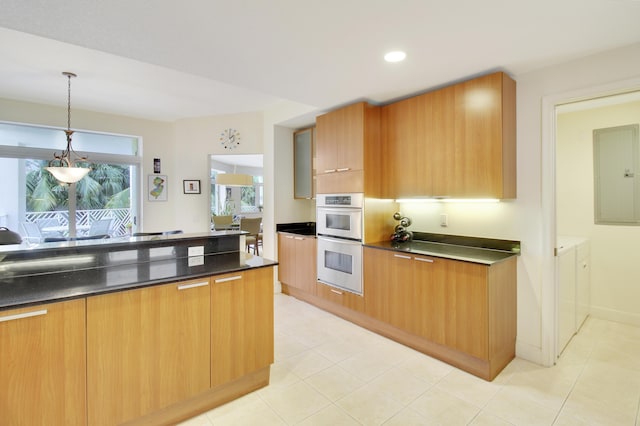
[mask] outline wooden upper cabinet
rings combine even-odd
[[[0,372],[0,425],[86,425],[86,360],[85,353],[86,339],[85,316],[85,299],[34,306],[0,312],[0,347],[2,351],[2,364]]]
[[[456,189],[452,196],[507,198],[516,198],[516,107],[515,102],[516,88],[515,81],[502,72],[498,72],[455,85],[455,139],[456,163],[462,166],[462,170],[454,176],[461,181],[461,187]]]
[[[455,142],[455,86],[449,86],[423,95],[428,120],[424,123],[425,133],[425,144],[428,148],[420,151],[420,155],[426,155],[429,161],[428,165],[431,171],[432,187],[430,194],[437,196],[446,196],[452,194],[460,194],[458,187],[460,181],[459,177],[464,173],[464,166],[457,163],[458,153],[458,148]]]
[[[383,168],[385,176],[382,184],[384,197],[392,198],[412,196],[418,194],[428,194],[432,192],[431,175],[431,167],[426,167],[430,159],[426,151],[425,135],[426,107],[428,103],[424,101],[424,96],[411,98],[388,105],[382,108],[383,138],[387,139],[383,151]]]
[[[365,192],[372,195],[378,195],[380,191],[380,108],[363,102],[359,102],[327,113],[316,118],[316,193],[338,193]]]
[[[468,198],[516,198],[515,82],[504,73],[498,72],[400,101],[383,107],[382,121],[383,137],[383,170],[386,177],[384,185],[384,196],[390,198],[422,196]]]

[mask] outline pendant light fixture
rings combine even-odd
[[[234,164],[234,173],[222,173],[216,175],[216,184],[228,186],[253,186],[253,176],[246,174],[240,174],[236,173],[236,167]]]
[[[67,128],[65,131],[67,143],[66,148],[60,155],[54,152],[54,158],[50,161],[45,169],[53,175],[60,183],[67,184],[75,183],[82,179],[90,170],[90,168],[76,166],[75,160],[70,156],[74,155],[78,161],[86,161],[88,157],[81,157],[75,153],[71,145],[73,131],[70,128],[70,114],[71,78],[78,76],[70,72],[63,72],[62,74],[67,77],[68,81]]]

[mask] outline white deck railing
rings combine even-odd
[[[130,209],[99,209],[95,210],[76,210],[76,226],[90,226],[92,222],[102,219],[112,219],[111,229],[110,233],[112,237],[129,235],[129,227],[126,226],[131,222]],[[57,220],[60,226],[66,226],[69,222],[69,218],[68,211],[49,211],[47,212],[27,212],[25,216],[25,221],[30,222],[35,222],[43,220]]]

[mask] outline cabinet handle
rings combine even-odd
[[[0,317],[0,322],[3,322],[15,320],[32,317],[37,316],[45,315],[49,312],[45,309],[36,311],[22,313],[20,314],[11,315]]]
[[[343,295],[343,292],[333,289],[330,289],[330,292],[340,295]]]
[[[302,237],[294,237],[295,240],[304,240],[304,238]]]
[[[207,286],[209,285],[209,282],[197,282],[199,283],[195,283],[180,285],[176,288],[179,290],[184,290],[192,288]]]
[[[402,255],[396,254],[394,254],[394,257],[405,259],[411,259],[411,256]]]
[[[324,173],[333,173],[339,171],[336,169],[328,169],[324,170]]]
[[[417,261],[429,263],[434,263],[434,260],[425,258],[421,258],[415,257],[417,258],[413,258]]]
[[[225,278],[215,279],[214,282],[217,283],[221,283],[231,281],[243,279],[242,278],[241,274],[240,276],[234,276]]]
[[[351,169],[348,167],[344,168],[338,168],[337,171],[340,172],[348,171]]]
[[[295,237],[291,236],[288,236],[288,235],[284,237],[287,239],[292,239]]]

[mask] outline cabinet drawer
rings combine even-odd
[[[364,298],[351,292],[323,284],[318,282],[316,288],[316,294],[324,299],[359,312],[364,312]]]

